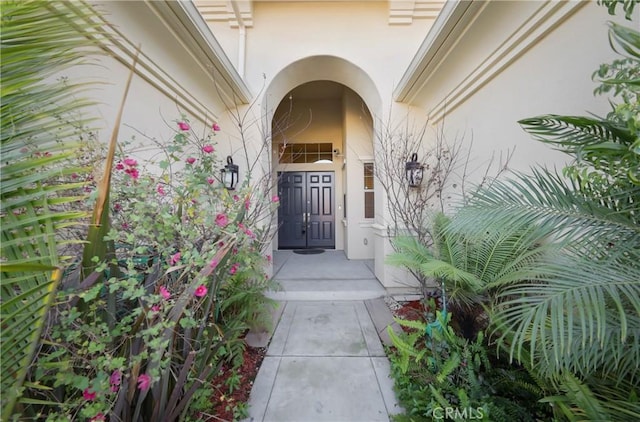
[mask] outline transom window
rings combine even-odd
[[[310,163],[325,162],[329,163],[333,161],[333,143],[290,143],[285,145],[280,145],[280,156],[279,163]]]

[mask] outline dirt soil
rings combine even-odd
[[[212,398],[212,408],[210,412],[211,417],[206,421],[211,422],[230,422],[234,421],[234,414],[233,409],[240,403],[248,403],[250,393],[259,369],[266,353],[266,348],[252,348],[247,346],[244,352],[244,361],[240,368],[235,370],[231,367],[226,365],[221,369],[220,373],[213,381],[215,392]],[[238,377],[237,385],[230,393],[228,385],[231,377],[235,376],[236,373]]]
[[[395,317],[407,320],[420,320],[424,321],[425,310],[423,305],[421,301],[410,301],[408,302],[401,303],[399,308],[392,311]]]

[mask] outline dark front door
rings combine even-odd
[[[280,172],[278,186],[280,201],[278,213],[278,220],[279,226],[278,235],[279,249],[326,248],[331,249],[335,248],[334,188],[334,172]]]

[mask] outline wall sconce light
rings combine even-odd
[[[423,177],[423,173],[424,167],[417,160],[417,153],[413,153],[411,156],[411,161],[407,162],[405,168],[407,180],[410,187],[419,187],[422,181]]]
[[[227,164],[221,171],[222,181],[226,189],[230,190],[234,190],[237,184],[238,180],[239,169],[238,165],[233,164],[232,156],[227,156]]]

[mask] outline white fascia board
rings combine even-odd
[[[227,56],[211,31],[208,25],[192,1],[155,1],[147,0],[147,4],[162,18],[181,39],[184,45],[188,47],[205,68],[212,68],[212,77],[218,87],[222,90],[226,97],[235,103],[248,104],[253,98],[251,91]]]
[[[470,0],[457,0],[453,1],[447,1],[405,72],[394,90],[393,95],[394,101],[405,102],[416,94],[430,74],[429,70],[437,66],[436,56],[446,54],[446,50],[455,43],[460,34],[464,32],[468,24],[472,21],[482,8],[486,1]]]

